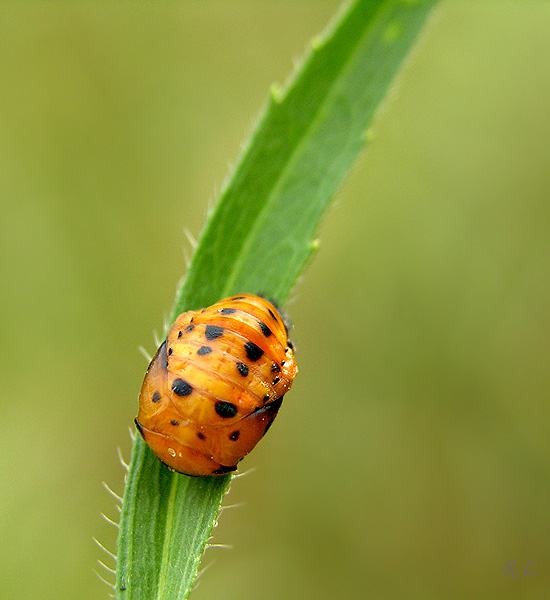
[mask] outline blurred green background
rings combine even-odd
[[[510,1],[464,2],[444,1],[430,22],[376,123],[374,139],[349,176],[321,229],[321,248],[289,303],[301,372],[273,429],[242,466],[256,471],[234,483],[227,502],[245,505],[223,513],[214,541],[234,545],[233,550],[208,550],[204,564],[215,563],[202,578],[193,599],[368,598],[386,599],[547,598],[550,580],[549,309],[550,191],[550,3]],[[321,30],[340,4],[338,0],[119,2],[1,2],[0,7],[0,130],[2,417],[0,444],[0,597],[4,600],[106,597],[107,590],[91,571],[100,554],[92,535],[114,550],[115,531],[100,516],[117,514],[101,480],[121,494],[123,473],[115,449],[129,457],[131,425],[146,364],[137,347],[154,351],[153,330],[161,331],[183,269],[184,225],[198,236],[208,207],[253,124],[273,80],[283,81],[311,37]],[[520,575],[529,561],[536,576],[505,576],[503,564],[513,559]]]

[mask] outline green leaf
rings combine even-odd
[[[205,307],[228,295],[241,292],[262,293],[282,305],[316,245],[314,238],[316,228],[336,189],[366,141],[366,130],[436,0],[359,0],[342,12],[341,17],[324,35],[315,39],[302,65],[283,91],[274,87],[267,106],[257,128],[208,221],[175,304],[172,319],[185,310]],[[174,473],[160,463],[139,436],[135,437],[120,521],[116,583],[116,598],[136,600],[187,598],[193,586],[201,558],[232,476],[192,478]]]

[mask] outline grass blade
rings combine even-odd
[[[203,232],[184,283],[177,296],[172,318],[185,310],[206,306],[229,294],[242,292],[263,293],[282,305],[315,247],[314,236],[319,220],[354,159],[364,145],[365,132],[436,0],[359,0],[348,7],[325,35],[314,40],[302,66],[283,90],[273,88],[266,110]],[[121,516],[117,557],[116,598],[138,600],[187,598],[194,583],[201,558],[232,476],[192,478],[172,473],[158,461],[139,436],[135,437]]]

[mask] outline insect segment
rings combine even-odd
[[[235,470],[239,461],[250,452],[267,431],[277,414],[285,394],[289,390],[298,371],[285,323],[275,306],[260,296],[243,294],[224,299],[203,310],[185,312],[178,316],[148,368],[139,397],[139,412],[135,422],[141,435],[160,460],[173,470],[193,476],[219,475]]]

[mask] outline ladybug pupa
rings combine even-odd
[[[160,460],[173,470],[192,476],[219,475],[235,470],[239,461],[250,452],[267,431],[277,414],[285,394],[289,390],[298,371],[286,325],[277,308],[264,298],[249,293],[224,299],[205,309],[185,312],[178,316],[150,364],[144,379],[139,399],[139,411],[135,423],[145,441]]]

